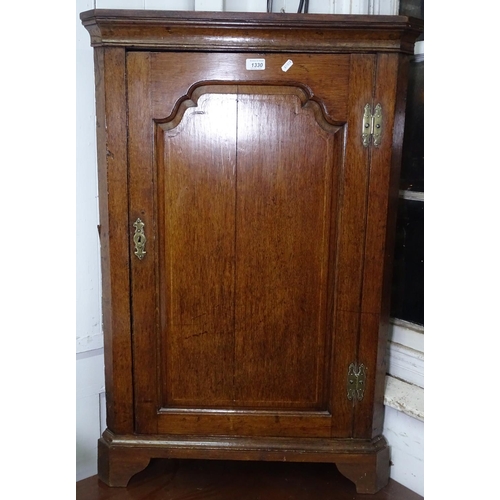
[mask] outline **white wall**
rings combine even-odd
[[[76,296],[77,300],[76,321],[76,353],[102,348],[103,344],[101,322],[100,277],[100,267],[99,246],[97,229],[98,221],[97,174],[96,151],[95,105],[93,52],[89,44],[89,34],[80,22],[79,13],[93,8],[94,0],[77,0],[76,25],[76,93],[77,97],[76,102],[76,210],[77,224],[76,245],[77,249],[76,260]]]
[[[98,222],[97,172],[96,153],[95,106],[93,52],[90,46],[88,32],[82,25],[79,18],[80,12],[94,8],[94,0],[77,0],[76,5],[76,208],[77,233],[76,238],[76,421],[76,481],[95,474],[97,470],[97,440],[100,435],[100,395],[104,393],[104,369],[101,303],[100,258],[97,228]]]
[[[424,497],[424,422],[410,416],[389,406],[386,405],[384,425],[384,434],[389,444],[391,452],[391,462],[390,477],[420,495]]]
[[[103,429],[104,365],[101,311],[99,245],[97,232],[98,214],[93,57],[88,34],[79,21],[79,13],[94,8],[160,9],[177,10],[238,11],[265,12],[267,4],[265,0],[76,0],[77,72],[77,108],[76,168],[77,251],[76,259],[77,283],[76,367],[77,378],[76,403],[77,481],[97,473],[97,441]],[[420,419],[416,417],[420,410],[406,407],[408,411],[402,411],[398,404],[403,396],[395,389],[385,396],[388,406],[384,431],[392,450],[392,460],[391,477],[418,493],[423,495],[423,406]],[[390,373],[409,382],[406,392],[414,393],[413,402],[423,389],[423,333],[400,325],[393,328],[389,349]],[[398,12],[399,0],[310,0],[310,13],[352,13],[393,14]],[[274,0],[273,11],[296,12],[298,0]]]
[[[104,362],[103,349],[96,351],[91,351],[87,353],[82,353],[77,356],[76,371],[77,384],[76,397],[76,481],[96,474],[97,468],[96,460],[97,456],[97,441],[103,430],[101,415],[105,408],[104,404]]]
[[[391,449],[391,462],[390,477],[420,495],[424,496],[424,351],[424,331],[423,327],[399,320],[393,320],[389,334],[387,354],[387,366],[388,376],[386,377],[384,434]]]

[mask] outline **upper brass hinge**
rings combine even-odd
[[[362,136],[363,146],[368,147],[373,136],[373,145],[379,147],[381,142],[382,126],[382,108],[380,104],[376,105],[374,113],[372,115],[371,106],[367,103],[364,108],[363,121]]]
[[[348,400],[355,400],[359,401],[363,400],[366,383],[366,379],[367,369],[363,364],[351,363],[348,368],[347,383],[347,396]]]

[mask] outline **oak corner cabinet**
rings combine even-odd
[[[104,10],[82,12],[81,20],[91,35],[95,64],[107,426],[98,444],[99,477],[110,486],[123,486],[154,457],[330,462],[355,483],[358,492],[375,493],[388,482],[389,450],[382,433],[388,298],[409,57],[423,26],[420,20],[399,16],[306,15]]]

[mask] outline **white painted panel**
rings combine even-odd
[[[365,14],[386,14],[394,15],[398,13],[399,9],[399,0],[310,0],[309,9],[309,13]],[[267,0],[224,0],[224,10],[235,12],[265,12],[267,9]],[[274,0],[273,5],[273,12],[279,12],[296,13],[299,5],[299,0]],[[199,10],[208,10],[206,9],[196,9]]]
[[[377,12],[374,12],[374,14],[387,15],[399,15],[399,0],[377,0],[378,6]]]
[[[101,435],[100,414],[100,399],[104,389],[104,358],[102,349],[91,353],[77,354],[76,367],[76,481],[97,474],[97,441]]]
[[[402,199],[413,201],[417,201],[424,202],[424,192],[420,192],[405,190],[400,190],[399,193],[399,198]]]
[[[335,0],[334,5],[334,13],[337,14],[350,14],[351,6],[351,0]]]
[[[144,4],[145,0],[96,0],[96,8],[117,9],[144,9]]]
[[[368,13],[376,15],[397,15],[399,12],[399,0],[369,0],[369,9]]]
[[[417,386],[395,378],[391,376],[386,376],[386,381],[384,397],[384,404],[404,413],[419,420],[424,421],[424,389]]]
[[[104,349],[99,349],[97,350],[79,354],[76,355],[76,397],[79,398],[98,394],[104,390]]]
[[[373,12],[373,6],[372,4],[373,0],[335,0],[334,5],[334,14],[369,14]],[[387,0],[379,0],[382,2],[389,1]]]
[[[391,454],[391,459],[392,465],[390,469],[390,477],[411,490],[422,496],[424,495],[424,423],[390,407],[386,406],[385,411],[385,417],[383,433],[389,443]]]
[[[335,0],[310,0],[309,7],[309,13],[333,13]],[[300,0],[273,0],[273,12],[277,12],[296,13],[300,2]],[[241,3],[234,0],[233,0],[233,3]]]
[[[100,416],[100,434],[101,436],[104,432],[106,428],[106,395],[105,391],[104,391],[99,394]]]
[[[423,353],[424,351],[424,327],[398,319],[393,319],[391,322],[388,335],[390,341],[403,345]]]
[[[424,386],[424,353],[393,342],[388,342],[388,352],[387,373],[393,376],[423,388]]]
[[[145,8],[151,10],[180,10],[193,11],[195,7],[195,0],[145,0]]]
[[[368,14],[369,12],[370,3],[369,0],[351,0],[350,13],[353,14]]]
[[[287,3],[290,4],[290,0],[274,0],[272,8],[273,12],[289,12],[286,10],[287,4]],[[294,4],[295,6],[295,2],[294,0]]]
[[[328,14],[334,12],[334,0],[310,0],[309,7],[309,13],[313,14],[316,13],[324,13]]]
[[[82,398],[77,398],[76,405],[76,481],[78,481],[97,474],[97,441],[100,437],[99,432],[99,395],[95,395]]]
[[[310,0],[309,7],[309,13],[325,13],[348,14],[374,14],[397,15],[399,11],[399,0]],[[280,12],[284,8],[284,12],[291,13],[297,12],[299,0],[274,0],[273,5],[273,12]],[[238,0],[230,0],[235,4],[242,4],[241,10],[244,10],[244,6],[246,2],[241,2]]]
[[[93,8],[93,0],[77,0],[76,7],[76,351],[81,352],[102,347],[103,343],[101,320],[101,289],[99,244],[97,228],[98,222],[97,172],[95,118],[95,103],[93,49],[90,45],[90,36],[79,20],[79,13]]]
[[[244,1],[238,0],[224,0],[224,10],[228,12],[267,12],[267,0],[248,0]]]
[[[244,5],[247,12],[267,12],[267,0],[245,0],[247,1],[241,3]]]
[[[198,11],[210,11],[214,12],[223,11],[223,0],[195,0],[195,10]]]

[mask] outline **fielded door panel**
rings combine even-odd
[[[351,436],[354,404],[346,399],[346,377],[349,364],[356,360],[369,156],[361,141],[361,117],[364,105],[372,100],[374,56],[292,54],[293,65],[285,72],[282,68],[288,57],[273,55],[129,52],[127,57],[129,142],[129,224],[144,223],[144,237],[130,238],[135,432],[162,434],[333,437]],[[265,59],[265,70],[247,70],[247,59]],[[133,254],[146,239],[143,259]]]

